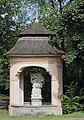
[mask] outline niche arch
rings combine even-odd
[[[16,105],[24,106],[24,88],[23,83],[24,85],[23,81],[24,83],[23,75],[24,77],[23,71],[25,68],[33,66],[34,67],[39,67],[45,69],[48,74],[50,75],[51,79],[51,103],[49,103],[53,106],[57,106],[60,105],[61,101],[60,103],[60,97],[59,97],[61,94],[61,92],[59,88],[61,87],[61,76],[60,78],[61,72],[61,66],[62,65],[58,66],[58,62],[53,63],[55,62],[49,63],[51,62],[45,62],[45,58],[44,61],[40,62],[18,62],[11,65],[10,70],[10,87],[11,85],[10,94],[10,98],[11,96],[10,103],[11,105],[15,104]],[[42,101],[45,106],[45,102],[47,104],[44,100],[43,102],[44,98]],[[12,87],[13,86],[15,87]]]
[[[25,105],[31,105],[31,96],[32,86],[31,82],[30,73],[36,73],[40,72],[44,78],[44,81],[41,92],[42,98],[42,105],[50,105],[51,103],[51,74],[50,76],[49,72],[47,72],[45,68],[36,66],[28,66],[21,68],[22,72],[21,73],[22,79],[20,76],[20,78],[23,82],[22,81],[23,85],[23,95],[24,93],[23,97],[24,95],[23,100]]]

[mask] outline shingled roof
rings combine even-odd
[[[49,36],[50,35],[50,32],[47,30],[41,25],[39,24],[41,23],[35,23],[31,26],[32,27],[23,32],[19,35],[20,37],[13,48],[6,53],[7,56],[13,56],[28,55],[62,55],[64,52],[62,50],[58,49],[53,45],[55,44],[51,44]],[[46,36],[47,34],[48,36]]]
[[[38,22],[36,22],[31,25],[33,26],[31,26],[27,29],[22,32],[18,35],[19,37],[26,36],[30,36],[35,35],[33,36],[37,35],[39,36],[42,35],[40,36],[44,35],[48,36],[54,33],[51,32],[47,29],[40,23]]]

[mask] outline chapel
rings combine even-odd
[[[23,31],[18,35],[18,39],[16,43],[6,54],[10,59],[10,99],[9,112],[10,116],[23,116],[40,115],[44,115],[53,114],[58,115],[62,114],[61,96],[62,94],[63,89],[62,88],[62,84],[63,62],[62,57],[64,53],[62,50],[55,46],[53,39],[52,41],[51,39],[54,34],[44,27],[41,23],[37,22],[34,22],[29,28]]]

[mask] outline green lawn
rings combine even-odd
[[[61,120],[65,118],[84,118],[84,113],[82,112],[77,112],[72,114],[64,115],[56,115],[58,116],[54,115],[49,115],[41,117],[10,117],[7,111],[5,110],[0,110],[0,120]]]

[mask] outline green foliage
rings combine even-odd
[[[0,94],[0,98],[9,98],[9,96],[2,94]]]
[[[65,94],[64,96],[63,94],[62,101],[63,113],[66,114],[67,114],[74,112],[81,111],[83,108],[82,104],[80,104],[80,98],[83,96],[78,96],[77,93],[77,83],[71,82],[70,86],[68,86],[66,91]]]
[[[56,37],[54,37],[55,42],[58,44],[61,49],[65,51],[65,57],[64,74],[63,72],[64,78],[64,83],[65,85],[69,85],[72,80],[75,80],[73,81],[78,82],[78,90],[79,88],[78,95],[81,88],[84,88],[84,55],[84,8],[84,0],[70,0],[64,7],[63,5],[62,12],[60,13],[58,8],[57,10],[57,7],[48,6],[41,9],[42,14],[40,16],[40,20],[45,26],[45,27],[49,29],[55,33],[56,33]]]
[[[75,4],[70,4],[69,6],[65,7],[65,10],[64,8],[63,13],[60,19],[60,23],[63,27],[64,28],[63,30],[65,34],[65,42],[69,44],[67,44],[65,45],[65,49],[69,58],[69,59],[66,60],[70,63],[70,62],[74,62],[73,61],[76,57],[77,55],[82,53],[83,50],[84,52],[84,41],[83,43],[84,35],[83,37],[84,31],[83,32],[84,26],[84,8],[83,10],[84,5],[84,1],[80,0],[77,1],[73,3]],[[68,60],[71,59],[71,61]]]
[[[60,13],[56,6],[54,7],[49,4],[51,3],[46,3],[45,6],[41,7],[41,13],[40,17],[41,23],[42,21],[45,26],[45,27],[49,29],[55,33],[56,33],[56,37],[55,40],[58,44],[66,53],[66,61],[69,65],[77,56],[78,55],[82,53],[83,50],[84,52],[84,42],[83,42],[84,37],[83,33],[84,35],[84,8],[83,10],[84,4],[84,0],[79,0],[75,1],[71,0],[74,2],[69,1],[69,5],[67,1],[67,5],[63,6],[62,13]]]
[[[63,106],[63,112],[64,114],[68,114],[73,112],[80,111],[82,110],[82,106],[83,105],[79,104],[78,100],[79,102],[79,96],[77,96],[72,99],[66,95],[64,95],[63,98],[64,101]]]
[[[0,61],[0,74],[1,72],[0,77],[0,89],[4,88],[5,86],[5,90],[9,88],[9,78],[8,73],[9,75],[8,67],[9,69],[9,64],[7,63],[9,63],[7,59],[3,58],[1,58]]]
[[[0,22],[1,20],[0,29],[0,93],[4,94],[8,94],[9,90],[8,92],[9,84],[9,62],[4,54],[15,44],[16,40],[17,32],[19,23],[20,22],[16,21],[18,11],[19,11],[21,3],[20,0],[3,0],[1,1],[0,2]]]

